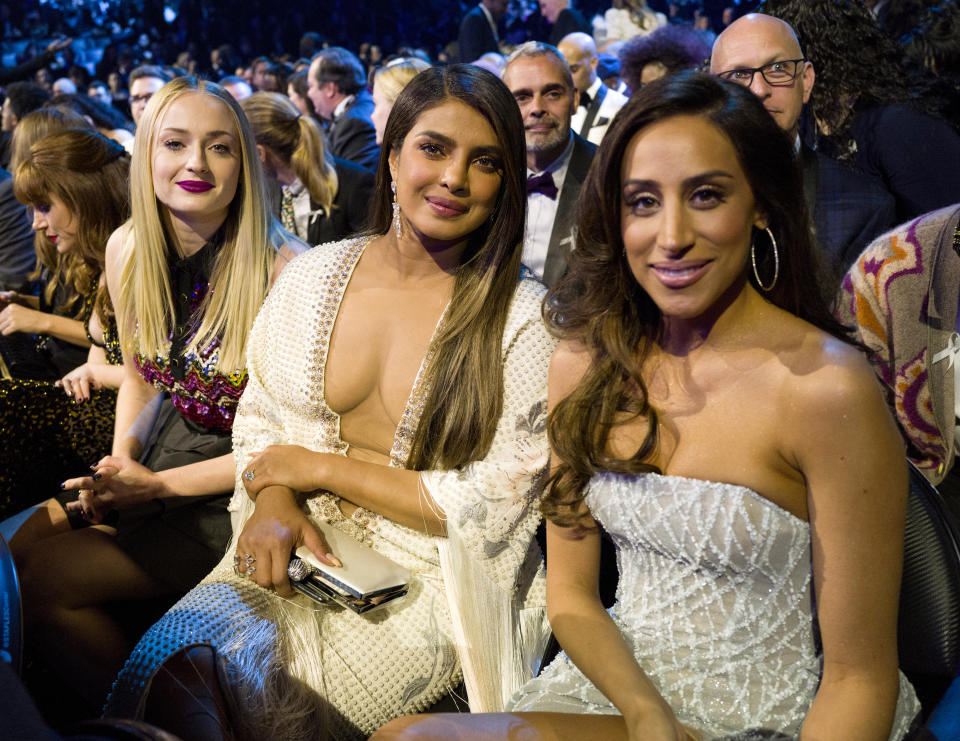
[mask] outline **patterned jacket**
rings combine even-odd
[[[844,278],[838,310],[840,320],[856,329],[857,339],[868,348],[875,371],[887,390],[888,402],[909,445],[908,457],[936,484],[941,482],[953,464],[955,431],[954,363],[948,348],[960,342],[957,332],[958,304],[960,300],[960,203],[916,218],[879,237],[861,254]]]

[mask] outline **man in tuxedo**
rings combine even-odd
[[[620,93],[607,87],[597,74],[599,60],[595,43],[590,35],[580,32],[575,32],[564,37],[558,47],[569,65],[575,85],[579,93],[579,105],[571,123],[573,130],[583,138],[599,146],[610,122],[617,111],[625,105],[628,99]]]
[[[571,119],[577,108],[579,96],[566,61],[555,47],[539,42],[527,42],[516,49],[507,60],[503,78],[518,104],[522,115],[525,132],[528,175],[528,211],[523,249],[523,261],[548,287],[558,281],[566,271],[567,259],[574,246],[577,196],[597,147],[578,136],[570,128]]]
[[[750,14],[733,22],[717,38],[712,51],[710,72],[747,87],[760,99],[766,109],[794,142],[803,167],[805,196],[813,218],[817,239],[826,261],[838,276],[843,275],[864,248],[876,237],[895,224],[895,200],[879,179],[851,168],[811,149],[799,137],[799,119],[804,104],[809,100],[815,81],[815,71],[812,64],[805,59],[793,29],[782,20],[762,14]]]
[[[380,153],[376,141],[376,132],[371,117],[374,106],[372,98],[366,90],[366,76],[362,65],[355,55],[342,47],[330,47],[317,54],[312,61],[308,73],[307,95],[313,103],[316,111],[328,124],[326,131],[329,150],[334,156],[354,162],[372,171],[376,171]]]
[[[463,18],[459,27],[458,44],[460,61],[466,63],[474,62],[486,53],[500,53],[498,23],[506,11],[508,0],[482,0],[479,4],[470,10]]]

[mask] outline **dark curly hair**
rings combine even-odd
[[[551,447],[560,463],[553,471],[542,507],[543,514],[559,526],[578,526],[584,486],[599,471],[633,474],[657,469],[646,461],[657,446],[657,410],[650,406],[641,370],[653,344],[660,339],[662,313],[637,282],[625,258],[621,229],[621,164],[632,137],[649,126],[677,116],[700,116],[718,128],[731,142],[758,206],[766,213],[779,248],[780,262],[779,279],[765,297],[773,304],[848,342],[847,332],[829,313],[826,285],[812,237],[799,163],[790,140],[750,90],[706,74],[687,71],[655,81],[634,94],[610,125],[580,193],[578,229],[567,276],[549,292],[544,305],[544,317],[555,336],[583,343],[592,356],[591,367],[574,390],[552,410],[547,421]],[[646,439],[634,455],[625,461],[612,455],[608,447],[610,431],[625,419],[645,418],[647,425]],[[774,274],[773,258],[769,249],[758,252],[758,270],[764,275]]]
[[[764,0],[762,11],[783,20],[794,29],[806,57],[815,66],[816,80],[810,103],[820,129],[833,144],[838,157],[849,157],[853,150],[853,142],[849,132],[855,110],[879,104],[904,103],[931,115],[939,115],[939,110],[933,99],[927,97],[927,87],[912,80],[903,61],[903,52],[880,28],[860,0]]]
[[[671,74],[688,69],[700,69],[710,57],[710,47],[699,33],[688,27],[671,24],[658,29],[646,36],[639,36],[627,42],[620,50],[621,77],[632,91],[641,89],[641,78],[644,67],[652,62],[659,62],[667,68],[667,73]]]

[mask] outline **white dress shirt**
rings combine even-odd
[[[573,137],[571,133],[567,147],[559,157],[542,171],[551,173],[558,192],[556,200],[541,193],[528,193],[527,200],[528,209],[522,255],[522,262],[542,280],[554,222],[566,174],[573,148]],[[527,177],[543,174],[534,172],[528,168]]]

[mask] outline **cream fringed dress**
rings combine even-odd
[[[288,600],[235,576],[232,567],[237,537],[254,508],[239,480],[249,453],[273,444],[297,444],[319,451],[346,454],[348,445],[339,436],[339,418],[325,403],[323,381],[330,338],[346,286],[367,242],[351,240],[314,249],[291,262],[271,292],[251,332],[248,354],[249,382],[239,406],[233,431],[238,480],[231,505],[234,537],[221,564],[145,634],[117,680],[105,711],[110,715],[134,717],[146,685],[159,663],[182,645],[211,642],[225,659],[234,715],[247,738],[354,738],[366,736],[389,719],[428,708],[465,678],[472,710],[496,710],[534,672],[546,634],[542,561],[533,535],[538,521],[538,484],[546,469],[549,451],[545,433],[547,370],[553,344],[539,316],[544,287],[529,278],[519,279],[503,337],[503,408],[489,456],[459,470],[422,472],[421,483],[446,513],[448,538],[428,536],[361,509],[344,519],[333,494],[318,491],[304,499],[312,518],[327,520],[412,571],[409,595],[401,602],[363,616],[318,605],[300,595]],[[397,429],[390,458],[392,466],[403,467],[427,390],[423,378],[429,356],[423,362]]]

